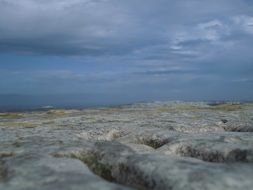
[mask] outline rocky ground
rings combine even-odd
[[[218,190],[237,189],[249,190],[253,189],[253,104],[247,103],[242,104],[234,103],[218,104],[170,102],[158,103],[138,104],[126,106],[109,108],[74,110],[51,110],[15,113],[0,113],[0,190],[7,190],[80,190],[132,189],[145,190],[153,189],[160,190]]]

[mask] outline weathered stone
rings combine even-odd
[[[120,189],[130,189],[181,190],[186,189],[197,190],[253,189],[253,140],[252,125],[253,104],[218,103],[214,105],[209,105],[203,102],[186,103],[178,102],[158,102],[154,103],[139,104],[110,108],[75,110],[38,111],[10,114],[2,114],[0,122],[0,189],[9,190],[40,190],[61,189],[65,190]]]
[[[187,141],[175,142],[170,144],[163,147],[161,151],[167,154],[174,154],[182,156],[191,157],[211,162],[253,162],[253,146],[236,144],[231,144],[224,142],[218,142],[205,140],[199,141],[195,141],[189,140]]]
[[[250,189],[252,184],[250,177],[252,177],[252,171],[253,167],[252,165],[248,166],[240,164],[230,165],[223,165],[213,164],[192,159],[181,158],[179,157],[154,154],[138,154],[127,147],[126,146],[116,142],[105,142],[103,143],[96,143],[95,147],[91,150],[81,150],[78,152],[67,152],[61,155],[64,156],[68,156],[79,159],[89,166],[93,172],[108,180],[138,189],[151,189],[164,190],[172,188],[176,190],[191,189],[201,190],[204,189],[234,189],[243,188]],[[239,173],[241,175],[234,175]]]

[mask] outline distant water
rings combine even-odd
[[[0,111],[16,111],[35,110],[55,108],[63,108],[67,109],[72,108],[87,108],[94,107],[115,106],[127,104],[131,104],[137,102],[144,102],[139,99],[128,98],[126,97],[122,98],[110,96],[94,95],[90,95],[82,94],[80,95],[0,95]]]
[[[133,96],[125,95],[121,95],[89,94],[80,94],[50,95],[10,95],[0,95],[0,112],[7,111],[15,111],[38,110],[42,110],[56,108],[61,108],[68,109],[75,108],[77,109],[95,107],[100,107],[117,106],[136,103],[151,102],[156,101],[158,98],[151,97],[147,97],[137,98]],[[212,104],[226,102],[228,101],[224,101],[202,100],[208,102]],[[171,99],[165,98],[159,98],[160,101],[171,101]],[[197,100],[185,100],[188,101],[199,101]]]

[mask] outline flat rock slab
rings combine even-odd
[[[90,190],[97,189],[133,189],[182,190],[187,189],[194,190],[253,189],[253,104],[247,103],[242,104],[236,103],[211,104],[203,103],[157,102],[157,103],[138,104],[118,107],[76,110],[52,110],[12,113],[0,113],[0,188],[5,190],[54,189]]]

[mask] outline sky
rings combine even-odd
[[[40,96],[78,96],[79,101],[87,102],[90,97],[95,102],[102,99],[106,99],[112,103],[138,101],[163,100],[253,100],[253,1],[248,0],[125,0],[5,0],[0,0],[0,95],[4,96],[15,95]]]

